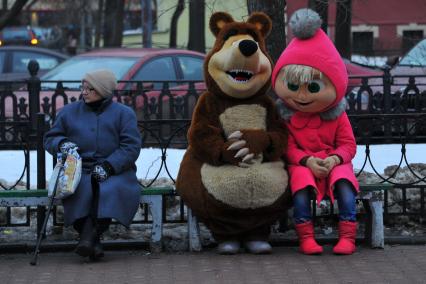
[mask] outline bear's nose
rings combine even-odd
[[[241,52],[244,56],[248,57],[255,53],[257,51],[258,47],[258,46],[256,42],[252,40],[242,40],[239,44],[239,48]]]

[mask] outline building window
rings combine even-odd
[[[424,35],[424,34],[423,30],[405,30],[404,32],[403,30],[402,44],[402,48],[403,54],[407,53],[412,47],[416,45],[419,41],[423,39]]]
[[[366,31],[362,32],[353,32],[352,35],[352,52],[355,54],[365,55],[368,56],[373,54],[373,32],[369,32]]]

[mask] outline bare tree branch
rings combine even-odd
[[[178,20],[185,8],[185,0],[179,0],[175,10],[172,17],[170,26],[170,30],[169,47],[172,48],[176,48],[177,44],[177,24]]]
[[[5,26],[9,24],[9,22],[15,18],[21,11],[25,5],[28,1],[29,0],[16,0],[10,10],[1,17],[0,18],[0,30],[4,28]]]

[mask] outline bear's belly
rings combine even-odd
[[[288,182],[288,177],[287,173],[284,169],[284,163],[280,161],[263,163],[255,162],[251,167],[246,168],[230,165],[225,165],[217,167],[204,163],[201,169],[201,174],[202,182],[208,192],[218,200],[233,207],[244,209],[253,209],[268,206],[272,204],[285,192]]]

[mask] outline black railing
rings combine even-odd
[[[404,215],[417,214],[425,217],[425,177],[414,170],[407,159],[406,143],[426,143],[426,91],[425,76],[405,76],[392,77],[386,70],[383,77],[351,77],[349,90],[346,96],[348,103],[347,112],[350,118],[358,144],[366,145],[365,163],[358,173],[361,179],[365,166],[369,165],[378,176],[377,182],[390,182],[395,184],[395,192],[401,192],[401,198],[397,200],[388,196],[393,192],[387,193],[385,214],[397,214]],[[18,183],[26,182],[27,190],[30,186],[29,150],[38,150],[38,188],[45,188],[45,160],[41,140],[44,132],[55,118],[57,113],[63,105],[80,99],[80,81],[40,81],[37,77],[35,64],[30,64],[31,78],[25,82],[12,82],[0,83],[0,150],[23,150],[25,158],[25,162],[20,179],[12,186],[0,185],[3,189],[10,190],[14,189]],[[167,151],[172,148],[185,149],[187,145],[186,135],[195,103],[205,88],[203,82],[187,81],[148,82],[138,81],[120,81],[119,86],[114,95],[115,100],[131,107],[136,111],[144,142],[143,147],[155,147],[161,149],[161,167],[153,179],[142,182],[142,186],[149,186],[157,181],[161,169],[165,169],[173,183],[175,178],[168,170]],[[394,172],[385,176],[375,170],[375,161],[371,157],[370,144],[396,143],[401,145],[401,153]],[[406,166],[414,177],[413,181],[409,183],[396,182],[394,176]],[[413,210],[406,191],[417,190],[418,210]],[[178,221],[184,220],[182,203],[180,209],[181,215]],[[145,207],[144,222],[149,221]],[[395,213],[395,206],[403,209]],[[39,208],[39,214],[43,213],[43,208]]]

